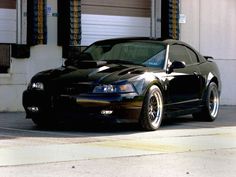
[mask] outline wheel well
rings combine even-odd
[[[164,89],[163,89],[162,85],[157,82],[152,82],[154,83],[150,83],[145,92],[145,95],[147,93],[150,88],[154,85],[158,87],[161,91],[163,94]]]
[[[215,77],[211,79],[210,83],[213,82],[218,86],[219,86],[218,83],[219,85],[218,81],[219,80]]]
[[[161,84],[157,82],[152,82],[154,83],[150,83],[146,90],[144,94],[145,96],[148,92],[148,91],[151,87],[155,85],[156,86],[159,88],[163,96],[163,101],[165,104],[165,94],[164,89]]]
[[[206,100],[208,88],[210,84],[210,83],[214,82],[217,86],[218,87],[219,87],[219,83],[217,78],[215,77],[213,77],[208,84],[205,91],[204,90],[203,98],[202,96],[203,100],[207,101]]]

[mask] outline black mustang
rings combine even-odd
[[[36,124],[41,126],[50,124],[62,118],[68,118],[102,120],[111,120],[117,122],[139,122],[141,126],[144,130],[155,130],[159,128],[163,118],[188,114],[192,114],[194,118],[206,121],[212,121],[216,119],[219,108],[219,100],[221,88],[221,82],[218,68],[211,57],[204,57],[191,47],[185,43],[175,40],[167,40],[144,38],[123,38],[121,39],[113,39],[96,42],[83,51],[80,56],[76,59],[66,61],[64,66],[56,69],[40,72],[33,77],[27,89],[23,94],[23,105],[26,111],[27,117],[32,119]]]

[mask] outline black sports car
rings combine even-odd
[[[158,129],[162,121],[163,117],[170,117],[188,114],[192,114],[194,118],[212,122],[217,116],[219,108],[219,100],[221,89],[221,84],[219,71],[211,57],[204,57],[191,47],[185,43],[175,40],[168,40],[144,38],[123,38],[121,39],[113,39],[96,42],[83,51],[78,58],[66,61],[65,66],[55,69],[44,71],[37,74],[33,77],[27,89],[23,94],[23,105],[27,114],[27,118],[31,118],[37,125],[48,125],[62,118],[68,118],[100,120],[108,120],[118,122],[139,122],[141,126],[144,130],[154,130]]]

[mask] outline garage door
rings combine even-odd
[[[82,0],[81,3],[82,18],[81,16],[82,24],[81,22],[82,30],[82,38],[81,45],[88,45],[97,40],[109,38],[123,37],[132,36],[150,36],[150,19],[151,11],[150,9],[151,5],[151,1],[143,0],[118,0],[120,1],[112,0]]]
[[[0,0],[0,43],[16,43],[16,0]]]

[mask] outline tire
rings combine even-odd
[[[143,130],[149,131],[153,131],[158,129],[160,127],[163,117],[163,98],[161,90],[156,86],[154,85],[152,86],[151,86],[146,95],[144,99],[144,101],[140,118],[139,122]]]
[[[208,87],[206,95],[206,99],[204,101],[204,106],[202,110],[200,112],[196,113],[193,114],[194,119],[199,120],[206,121],[210,122],[215,120],[217,117],[219,109],[219,94],[217,85],[213,82],[211,82]]]

